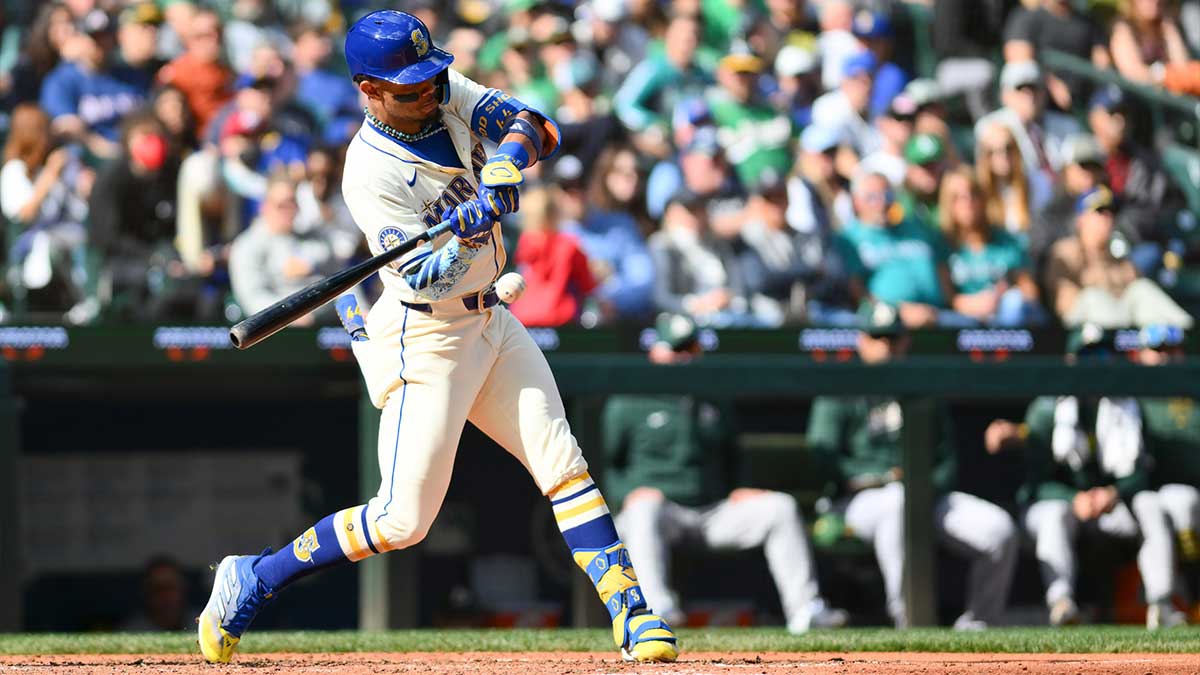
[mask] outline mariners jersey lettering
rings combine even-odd
[[[471,167],[470,171],[456,167],[442,167],[414,154],[402,143],[365,122],[348,146],[342,187],[345,201],[357,224],[366,237],[372,254],[378,254],[420,234],[438,223],[446,210],[474,198],[478,189],[478,175],[487,158],[481,140],[472,130],[472,116],[481,100],[495,96],[495,92],[450,69],[450,100],[441,106],[442,119],[463,167]],[[468,271],[446,297],[457,297],[476,293],[493,283],[505,265],[506,255],[498,223],[490,240],[473,260]],[[379,273],[386,290],[402,301],[425,302],[429,300],[408,285],[400,271],[445,243],[452,235],[447,234],[413,251]]]

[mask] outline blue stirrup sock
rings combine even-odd
[[[355,562],[388,549],[377,528],[368,525],[365,504],[336,512],[322,519],[295,539],[290,546],[264,556],[255,563],[254,571],[263,585],[274,592],[303,577],[321,570],[347,562]]]

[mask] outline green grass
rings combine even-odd
[[[817,631],[801,637],[790,636],[780,629],[682,630],[679,636],[686,651],[754,652],[763,651],[821,651],[825,652],[886,651],[1041,653],[1119,653],[1142,652],[1179,653],[1200,652],[1200,627],[1182,628],[1151,634],[1140,628],[1107,626],[1056,630],[1041,628],[997,629],[981,633],[965,634],[942,629],[921,629],[899,632],[888,629],[850,629],[838,631]],[[244,653],[297,652],[526,651],[612,651],[612,645],[606,630],[423,630],[380,632],[251,632],[239,649]],[[190,634],[0,634],[0,654],[135,653],[194,653],[194,636]]]

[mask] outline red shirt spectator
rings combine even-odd
[[[209,11],[199,11],[189,25],[188,32],[184,39],[187,51],[161,69],[158,78],[160,83],[172,85],[183,92],[194,117],[201,136],[209,123],[219,110],[233,95],[233,73],[221,60],[221,25],[217,15]]]
[[[532,327],[557,327],[573,321],[579,315],[582,302],[597,286],[575,236],[549,229],[525,229],[518,242],[515,260],[526,281],[527,289],[520,299],[509,308],[524,325]]]

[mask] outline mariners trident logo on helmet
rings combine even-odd
[[[445,72],[454,60],[453,55],[435,46],[425,24],[410,14],[392,10],[381,10],[368,14],[356,22],[348,31],[345,44],[345,54],[351,76],[366,76],[404,85],[416,84],[437,76],[445,77]]]

